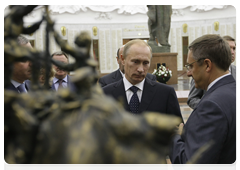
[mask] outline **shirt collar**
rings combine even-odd
[[[219,77],[212,82],[208,85],[207,91],[218,81],[223,78],[229,75],[232,75],[229,73],[224,75],[220,77]]]
[[[58,82],[59,78],[58,80],[55,76],[53,79],[53,82],[54,84]],[[67,82],[67,77],[66,75],[64,79],[63,77],[64,82],[66,82],[67,84],[68,80]]]
[[[14,86],[16,88],[22,84],[25,84],[25,80],[23,83],[20,83],[16,81],[11,79],[11,82]]]
[[[129,90],[129,87],[130,89],[133,85],[129,82],[126,78],[124,74],[123,80],[125,88],[125,91]],[[145,82],[145,78],[144,77],[143,81],[142,81],[139,83],[135,85],[134,86],[138,87],[141,91],[143,90],[144,82]]]

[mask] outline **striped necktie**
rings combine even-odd
[[[58,90],[62,88],[63,88],[62,82],[65,80],[59,79],[58,82],[59,83]]]
[[[16,88],[18,89],[20,93],[27,93],[25,88],[25,84],[24,83],[20,85]]]

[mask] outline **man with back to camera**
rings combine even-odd
[[[206,145],[210,145],[209,149],[202,153],[195,163],[202,164],[231,164],[235,162],[236,158],[236,82],[232,75],[229,72],[229,67],[232,60],[231,51],[229,45],[223,38],[218,35],[209,34],[198,38],[190,44],[188,53],[186,69],[188,70],[187,75],[192,77],[194,79],[196,88],[199,88],[206,91],[204,95],[197,106],[190,115],[185,125],[181,124],[179,126],[178,133],[174,136],[170,158],[172,163],[179,164],[184,164],[192,158],[194,154]]]
[[[142,40],[137,39],[128,42],[124,47],[123,53],[121,56],[121,60],[124,67],[125,74],[123,79],[111,84],[104,87],[103,90],[105,94],[109,95],[118,100],[118,99],[122,98],[124,102],[124,108],[129,111],[135,114],[139,114],[145,111],[161,112],[162,113],[175,115],[181,118],[183,123],[182,115],[181,114],[179,105],[175,91],[173,88],[167,85],[153,81],[146,77],[149,68],[152,55],[152,51],[150,46],[146,42]]]
[[[29,79],[31,78],[31,63],[28,59],[27,61],[21,62],[14,62],[13,65],[13,70],[11,80],[11,85],[8,87],[6,89],[14,91],[20,93],[26,93],[29,91],[30,87],[30,83]],[[20,34],[17,38],[17,43],[21,46],[29,48],[33,48],[32,47],[28,39],[25,37],[21,35]]]
[[[201,89],[197,89],[195,86],[194,78],[193,80],[192,78],[191,83],[190,91],[189,93],[187,103],[193,110],[197,105],[206,91],[205,91]],[[235,39],[229,36],[223,36],[223,39],[227,41],[230,47],[232,56],[232,64],[235,61],[236,51],[236,44]],[[235,80],[236,80],[236,67],[235,65],[231,64],[229,68],[230,73],[231,73]]]
[[[61,69],[57,66],[53,65],[54,71],[55,69],[55,74],[53,80],[52,86],[51,88],[56,91],[57,91],[62,88],[67,88],[74,89],[74,87],[72,83],[70,81],[70,76],[68,75],[68,71],[63,70]],[[62,51],[57,51],[59,52],[56,52],[51,55],[54,60],[62,62],[66,64],[70,63],[69,62],[69,59],[67,54],[66,53]]]
[[[116,58],[119,65],[119,69],[109,74],[104,76],[99,79],[99,85],[100,83],[101,87],[103,87],[107,85],[118,81],[124,77],[124,66],[122,65],[121,58],[120,58],[123,52],[125,44],[124,46],[123,44],[123,46],[119,48],[117,52],[117,56]],[[152,80],[155,81],[156,81],[156,76],[149,73],[147,73],[147,77]]]

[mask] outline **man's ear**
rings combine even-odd
[[[212,70],[213,64],[211,61],[212,60],[206,59],[205,58],[204,62],[206,66],[206,71],[208,72]]]
[[[125,60],[122,54],[121,54],[120,58],[121,58],[122,65],[125,65]]]

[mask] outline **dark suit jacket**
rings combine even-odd
[[[98,81],[102,88],[103,87],[107,85],[118,81],[122,79],[123,78],[121,73],[120,73],[119,69],[111,73],[100,78],[99,81]],[[147,74],[146,78],[147,77],[153,81],[156,81],[156,76],[149,73],[147,73]]]
[[[192,78],[191,83],[190,91],[189,93],[187,103],[189,106],[190,107],[193,109],[195,108],[201,99],[205,92],[205,91],[201,89],[197,89],[195,86],[194,78],[193,80]],[[231,73],[235,80],[236,80],[236,66],[231,64],[230,69],[231,69]]]
[[[172,152],[170,156],[172,163],[186,163],[194,154],[198,149],[212,140],[214,143],[210,148],[210,149],[203,153],[202,157],[196,163],[211,164],[227,164],[234,163],[236,159],[236,82],[231,74],[221,79],[212,86],[205,94],[197,106],[193,111],[189,117],[187,122],[184,127],[182,136],[178,135],[175,136],[172,147]]]
[[[5,89],[9,90],[14,91],[18,93],[18,89],[16,88],[15,87],[11,82],[10,86],[9,86]],[[26,80],[25,83],[25,87],[28,92],[30,89],[30,83],[32,83],[28,80]]]
[[[71,76],[67,75],[67,86],[70,90],[75,91],[75,87],[76,88],[74,84],[70,81],[70,77]],[[51,89],[55,91],[56,91],[56,90],[53,82],[51,88]]]
[[[145,81],[142,96],[141,102],[139,107],[139,111],[140,113],[146,111],[160,112],[162,113],[175,115],[180,117],[183,123],[183,121],[179,105],[175,91],[173,88],[167,85],[153,81],[145,77]],[[130,111],[126,96],[123,80],[122,79],[117,82],[108,85],[104,87],[103,88],[104,93],[113,97],[117,100],[120,99],[124,101],[124,108],[128,111]]]

